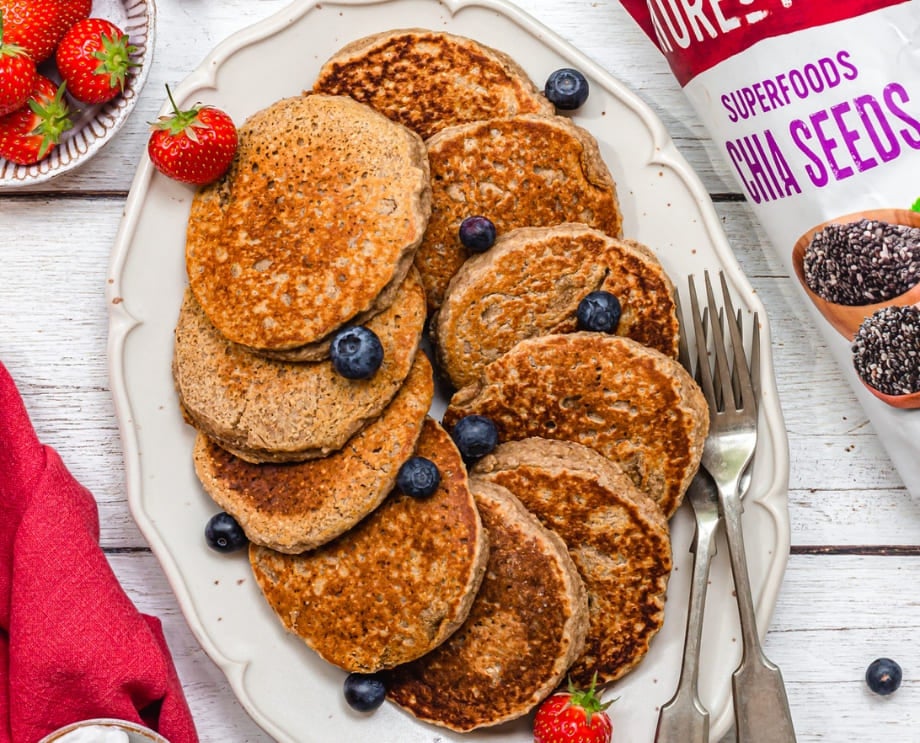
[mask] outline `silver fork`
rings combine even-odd
[[[710,431],[704,446],[702,464],[712,477],[718,492],[739,612],[742,641],[742,659],[732,678],[732,684],[737,738],[738,743],[794,743],[796,738],[780,669],[765,657],[759,638],[744,547],[742,524],[741,482],[756,448],[756,398],[738,322],[727,321],[731,342],[727,345],[719,322],[713,319],[721,316],[707,271],[705,278],[709,323],[715,370],[710,369],[707,339],[692,276],[689,285],[697,354],[700,383],[710,411]],[[724,314],[734,320],[735,314],[724,275],[720,274]],[[734,360],[729,367],[729,353]]]
[[[691,550],[694,555],[682,664],[677,688],[673,697],[661,707],[656,732],[655,743],[709,743],[709,713],[699,697],[698,682],[704,608],[712,559],[716,553],[715,536],[719,521],[718,499],[713,481],[704,471],[700,470],[689,485],[686,496],[692,507],[695,518],[695,534]]]
[[[672,698],[660,708],[654,743],[709,743],[710,713],[700,699],[698,689],[700,654],[704,609],[712,560],[716,553],[715,538],[720,519],[717,491],[711,477],[701,468],[689,485],[686,496],[694,514],[695,528],[691,550],[693,559],[687,619],[681,667],[677,688]],[[678,308],[682,329],[679,338],[680,361],[690,373],[694,374],[686,339],[684,315],[678,301]]]

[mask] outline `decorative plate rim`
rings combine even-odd
[[[162,406],[176,405],[158,397],[150,382],[174,398],[167,370],[149,369],[152,325],[162,326],[157,342],[166,338],[165,320],[156,315],[145,315],[145,301],[154,303],[161,312],[163,296],[140,296],[131,285],[136,284],[143,265],[169,274],[172,282],[185,263],[171,254],[164,259],[173,266],[162,270],[164,255],[157,252],[157,267],[133,243],[143,241],[145,210],[164,208],[181,211],[188,209],[193,192],[160,176],[144,156],[136,172],[111,257],[107,297],[110,310],[109,362],[112,387],[125,453],[129,508],[165,572],[191,629],[209,656],[222,668],[240,702],[258,724],[279,741],[303,741],[291,733],[292,721],[271,714],[259,693],[267,678],[252,650],[257,641],[249,634],[238,642],[226,642],[232,621],[226,610],[216,619],[213,598],[191,585],[207,577],[209,586],[245,580],[249,571],[226,560],[214,559],[194,541],[199,528],[165,521],[154,495],[163,485],[152,484],[152,480],[187,476],[158,470],[153,461],[183,447],[184,443],[157,438],[157,431],[176,433],[172,423],[162,421]],[[644,165],[675,176],[685,194],[678,197],[695,209],[691,216],[705,233],[709,246],[693,252],[693,270],[721,268],[749,314],[757,310],[761,319],[761,357],[764,400],[760,422],[763,445],[757,460],[745,518],[754,519],[763,532],[760,592],[755,596],[760,634],[765,635],[780,588],[789,554],[790,530],[787,497],[789,470],[788,444],[776,387],[767,314],[734,256],[713,205],[701,182],[674,145],[662,122],[640,98],[610,74],[542,24],[504,0],[342,0],[318,3],[313,0],[295,0],[289,7],[225,39],[173,92],[180,106],[185,99],[219,99],[223,90],[230,108],[255,113],[251,101],[243,102],[227,81],[236,55],[295,29],[323,34],[322,23],[313,23],[313,14],[324,13],[347,19],[350,9],[401,19],[422,7],[446,15],[445,27],[468,9],[475,13],[489,13],[521,31],[515,38],[577,65],[615,101],[639,119],[651,143]],[[719,689],[718,705],[712,708],[712,735],[717,740],[731,726],[730,672]],[[383,715],[378,709],[378,723],[362,719],[381,738],[411,718],[392,710]],[[426,739],[455,740],[450,731],[415,722]],[[685,509],[674,528],[689,542],[690,521]],[[196,550],[195,575],[182,571],[190,550]],[[333,706],[323,726],[348,712]],[[321,665],[322,685],[338,669]],[[284,714],[294,715],[305,700],[293,701]],[[280,633],[271,639],[272,648],[290,641]],[[759,534],[756,529],[748,549],[757,552]],[[144,382],[145,398],[128,389]],[[319,740],[328,739],[319,728],[310,728]],[[386,27],[395,28],[419,24],[391,22]],[[161,249],[169,238],[159,233],[157,247]],[[683,628],[671,628],[669,635],[683,637]],[[612,126],[610,119],[596,121],[596,127]],[[478,739],[478,734],[466,734],[457,740]],[[184,530],[189,542],[183,542],[176,529]],[[183,507],[201,508],[201,504],[184,502]],[[409,735],[392,739],[409,743]],[[307,38],[299,38],[300,45],[309,46]],[[681,615],[687,607],[678,607],[675,616]],[[652,640],[662,646],[672,640]],[[676,589],[682,574],[671,582]],[[671,692],[658,686],[658,694]],[[145,283],[155,279],[145,274]]]

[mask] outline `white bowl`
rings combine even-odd
[[[148,75],[154,46],[155,14],[154,0],[95,0],[91,16],[108,19],[126,33],[137,51],[133,58],[140,65],[129,70],[124,92],[104,104],[92,105],[82,104],[68,96],[72,111],[73,128],[64,133],[60,142],[47,157],[33,165],[18,165],[0,157],[0,190],[43,183],[84,163],[99,151],[124,124],[135,105]],[[59,77],[52,61],[40,64],[39,71],[57,82]]]
[[[42,739],[37,743],[56,743],[66,735],[75,731],[96,727],[114,729],[125,733],[130,743],[170,743],[165,738],[154,731],[138,724],[122,720],[110,718],[97,718],[70,724],[58,729]]]

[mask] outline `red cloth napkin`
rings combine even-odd
[[[120,586],[98,544],[99,530],[97,507],[93,496],[70,475],[56,451],[39,442],[18,392],[6,368],[0,362],[0,743],[33,743],[57,728],[81,719],[108,717],[134,721],[154,728],[173,743],[194,743],[199,739],[158,619],[139,613]]]

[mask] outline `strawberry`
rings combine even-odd
[[[3,14],[0,10],[0,117],[24,106],[32,89],[36,74],[35,63],[20,46],[5,42],[3,31]]]
[[[61,135],[72,126],[69,116],[69,109],[63,98],[65,85],[57,86],[50,80],[38,73],[26,106],[0,118],[0,156],[19,164],[32,164],[44,158],[58,143]]]
[[[0,0],[0,10],[5,15],[6,29],[6,41],[22,46],[37,65],[52,56],[57,45],[64,34],[76,21],[89,15],[92,0]]]
[[[596,691],[596,677],[587,690],[576,690],[570,680],[567,692],[556,692],[543,702],[536,713],[534,721],[534,743],[610,743],[612,735],[612,725],[606,710],[614,700],[602,703]]]
[[[67,85],[68,92],[79,101],[91,104],[102,103],[113,98],[124,90],[128,70],[139,65],[130,58],[138,49],[130,44],[128,36],[110,21],[99,18],[88,18],[76,22],[64,35],[57,48],[55,58],[58,69]]]
[[[166,176],[182,182],[198,185],[209,183],[223,175],[229,167],[236,153],[238,142],[237,131],[230,116],[216,107],[196,105],[186,110],[179,110],[167,85],[167,93],[174,112],[151,124],[152,133],[148,143],[148,154],[155,167]]]

